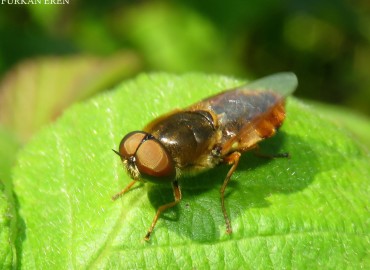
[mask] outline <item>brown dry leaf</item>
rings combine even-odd
[[[0,83],[0,123],[14,132],[22,142],[26,142],[32,135],[36,131],[45,124],[56,119],[63,111],[67,107],[76,101],[82,100],[98,92],[114,86],[118,82],[125,78],[135,75],[141,68],[141,62],[135,54],[128,52],[122,52],[107,58],[102,58],[91,56],[46,57],[28,60],[21,63],[8,72]]]

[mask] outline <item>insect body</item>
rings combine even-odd
[[[120,142],[119,151],[115,151],[120,157],[128,173],[133,180],[127,187],[113,197],[113,201],[126,192],[138,181],[151,181],[155,183],[171,183],[173,188],[174,201],[159,207],[145,238],[148,241],[158,219],[162,212],[180,202],[182,196],[179,181],[184,174],[195,174],[210,169],[221,163],[228,163],[231,167],[225,178],[220,191],[221,195],[221,205],[226,224],[227,234],[232,232],[231,225],[226,210],[224,200],[224,192],[229,181],[238,164],[241,153],[257,147],[257,143],[266,138],[273,136],[282,123],[285,117],[285,96],[293,92],[297,85],[297,79],[293,73],[283,73],[267,77],[248,85],[223,92],[203,100],[182,110],[177,110],[159,117],[150,123],[141,131],[135,131],[127,134]]]

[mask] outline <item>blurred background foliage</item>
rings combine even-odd
[[[58,98],[69,100],[56,105],[55,111],[48,112],[49,120],[54,119],[67,104],[112,86],[124,78],[131,77],[143,71],[194,72],[218,73],[250,79],[281,71],[294,71],[300,80],[297,96],[347,107],[362,114],[370,116],[370,2],[366,0],[358,1],[334,0],[288,1],[258,0],[200,1],[196,0],[150,1],[78,1],[70,0],[68,5],[13,5],[4,3],[0,7],[0,75],[3,79],[0,91],[8,92],[3,88],[27,88],[28,82],[16,87],[14,81],[22,79],[21,73],[31,74],[28,70],[29,66],[40,66],[40,61],[22,62],[26,59],[53,56],[67,57],[81,55],[100,58],[89,65],[88,59],[83,72],[84,83],[71,88],[70,93],[84,87],[83,93],[72,98],[70,94]],[[75,59],[68,66],[54,72],[53,84],[45,83],[44,91],[54,95],[56,81],[63,85],[63,80],[75,81],[80,74],[66,79],[65,72],[81,60]],[[16,97],[0,92],[6,102],[0,105],[8,108],[6,114],[17,113],[29,103],[30,94],[17,106],[8,100],[21,99],[22,92],[18,89]],[[89,75],[99,82],[99,87],[85,86]],[[100,69],[89,70],[86,66],[99,67],[109,59],[103,73]],[[34,126],[41,125],[48,120],[44,116]],[[29,117],[29,108],[24,108],[23,117]],[[36,72],[31,78],[46,77]],[[117,68],[117,62],[123,64],[124,68]],[[117,58],[113,67],[108,63]],[[117,74],[107,79],[107,73]],[[9,126],[9,119],[1,121]],[[21,120],[16,125],[25,125]],[[42,63],[49,60],[43,58]],[[105,74],[103,79],[98,76]]]
[[[111,88],[116,84],[141,72],[159,71],[183,73],[192,72],[217,73],[242,78],[252,79],[282,71],[294,71],[300,80],[296,96],[312,100],[317,112],[348,128],[370,150],[370,0],[230,0],[226,1],[214,0],[137,0],[86,1],[70,0],[68,5],[13,4],[17,1],[31,2],[37,0],[1,0],[0,5],[0,188],[4,187],[11,206],[8,214],[1,216],[11,228],[10,239],[16,239],[16,205],[13,195],[11,168],[16,160],[18,151],[39,128],[57,118],[70,104]],[[15,241],[4,238],[7,246]]]

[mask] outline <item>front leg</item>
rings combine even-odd
[[[220,190],[221,196],[221,202],[222,210],[224,217],[226,225],[226,232],[229,234],[233,233],[232,232],[231,223],[227,214],[225,207],[224,198],[224,194],[226,187],[228,184],[232,175],[236,169],[238,165],[241,154],[240,152],[233,152],[228,156],[224,158],[223,162],[228,163],[226,164],[232,165],[228,173],[227,174],[222,186]]]
[[[175,201],[172,202],[161,206],[159,207],[150,227],[147,233],[144,238],[147,242],[150,238],[151,234],[153,231],[158,219],[162,212],[168,209],[169,208],[173,207],[179,203],[181,201],[182,197],[180,186],[176,180],[172,182],[173,193],[174,195]]]

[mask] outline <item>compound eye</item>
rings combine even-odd
[[[137,131],[135,131],[126,135],[121,141],[119,148],[119,152],[123,157],[127,158],[134,155],[137,150],[137,149],[145,137],[146,135],[145,133]]]
[[[164,148],[158,141],[154,140],[147,140],[142,143],[136,153],[136,164],[140,172],[151,176],[158,177],[174,177],[175,171],[173,163],[167,152]]]

